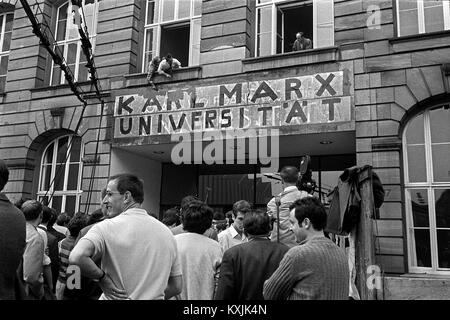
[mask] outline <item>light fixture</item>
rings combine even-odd
[[[328,145],[333,143],[333,141],[328,140],[324,140],[319,142],[321,143],[319,144]]]

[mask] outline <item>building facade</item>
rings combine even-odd
[[[408,0],[313,0],[299,1],[277,0],[83,0],[82,16],[92,44],[104,105],[100,103],[91,85],[70,1],[37,0],[28,2],[80,86],[84,98],[88,103],[86,109],[72,92],[64,75],[34,34],[20,1],[0,1],[0,157],[6,160],[11,172],[6,192],[10,199],[31,198],[46,199],[58,211],[93,211],[100,201],[100,193],[110,175],[122,172],[137,173],[145,182],[145,208],[157,216],[166,208],[178,205],[183,195],[196,194],[218,211],[227,211],[234,201],[244,198],[263,208],[279,185],[264,172],[276,172],[284,165],[299,165],[302,155],[310,155],[320,197],[325,200],[343,169],[355,165],[372,165],[386,188],[386,196],[378,218],[374,221],[376,261],[384,275],[378,298],[449,298],[450,264],[450,1]],[[170,52],[183,66],[169,78],[155,76],[158,90],[151,89],[146,79],[148,62],[156,55],[163,56]],[[292,51],[297,31],[312,41],[312,49]],[[276,152],[277,161],[268,162],[269,152]]]

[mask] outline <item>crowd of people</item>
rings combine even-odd
[[[349,269],[345,252],[324,235],[327,218],[325,208],[316,197],[295,187],[300,173],[295,167],[284,167],[280,173],[285,190],[269,202],[266,210],[255,210],[246,199],[235,202],[230,213],[215,212],[204,202],[192,195],[183,197],[179,208],[166,209],[161,222],[141,207],[144,200],[143,183],[136,175],[121,174],[110,177],[102,195],[101,207],[90,214],[79,212],[74,214],[57,212],[35,200],[20,201],[14,206],[4,194],[0,193],[0,244],[1,248],[0,299],[76,300],[93,299],[107,299],[157,300],[168,299],[191,300],[246,300],[349,299]],[[9,172],[4,162],[0,160],[0,191],[8,181]],[[69,285],[73,267],[80,271],[79,286]]]

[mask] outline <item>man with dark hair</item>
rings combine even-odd
[[[56,295],[58,300],[69,299],[75,299],[79,298],[79,290],[71,290],[70,288],[66,288],[67,274],[67,268],[69,265],[69,256],[75,245],[75,241],[80,232],[86,225],[87,219],[86,215],[81,212],[77,212],[71,219],[67,225],[69,232],[69,236],[63,240],[59,244],[59,258],[61,262],[59,270],[58,279],[58,283],[56,287]]]
[[[24,202],[21,208],[26,220],[26,247],[23,256],[23,269],[19,271],[24,282],[25,290],[28,299],[35,299],[40,300],[44,295],[44,288],[43,267],[45,245],[44,240],[37,230],[37,227],[40,223],[42,219],[42,204],[35,200],[29,200]]]
[[[167,209],[164,213],[162,221],[162,223],[169,227],[171,229],[181,224],[180,223],[179,210],[175,207],[173,208]]]
[[[37,227],[44,231],[47,238],[47,243],[48,253],[46,252],[50,260],[50,265],[52,277],[52,288],[56,288],[56,282],[58,277],[59,265],[58,246],[58,242],[63,239],[58,240],[48,229],[48,225],[52,219],[53,213],[51,209],[47,206],[43,206],[43,214],[41,224]]]
[[[223,252],[236,245],[246,242],[247,238],[243,232],[243,221],[246,213],[250,212],[251,206],[249,202],[245,200],[239,200],[233,204],[233,208],[232,208],[234,220],[233,224],[227,229],[221,232],[218,236],[219,242],[222,248]]]
[[[108,218],[94,225],[82,239],[76,244],[69,257],[69,263],[79,266],[83,276],[98,280],[103,293],[100,299],[127,299],[148,300],[169,298],[180,293],[182,285],[181,269],[175,239],[168,228],[141,208],[143,200],[143,183],[137,176],[129,174],[120,174],[110,178],[107,185],[106,195],[103,201],[107,206]],[[94,260],[100,256],[101,268],[96,265]]]
[[[271,199],[267,205],[267,211],[272,218],[278,218],[277,209],[279,212],[279,221],[275,222],[273,228],[271,235],[271,241],[278,241],[290,247],[294,247],[296,244],[295,237],[292,231],[292,226],[289,220],[290,206],[295,200],[310,196],[307,192],[298,190],[296,186],[299,175],[299,172],[297,168],[292,166],[287,166],[282,168],[280,174],[283,186],[283,192]],[[279,230],[277,229],[279,224]]]
[[[159,64],[157,72],[161,75],[165,75],[167,78],[171,78],[173,73],[173,69],[177,69],[181,67],[181,63],[176,59],[172,57],[172,56],[169,52],[161,61]]]
[[[57,211],[51,207],[45,206],[43,208],[43,218],[45,215],[49,215],[50,217],[46,225],[47,229],[47,231],[55,237],[56,237],[57,241],[58,242],[62,240],[66,237],[64,233],[59,232],[54,228],[54,224],[56,223],[58,216]]]
[[[315,197],[308,197],[294,202],[290,217],[296,238],[300,245],[290,249],[283,258],[278,268],[264,284],[264,298],[268,300],[347,300],[349,292],[349,275],[348,264],[345,252],[324,235],[323,229],[326,225],[327,217],[324,206]]]
[[[247,214],[243,220],[244,231],[248,238],[248,242],[233,247],[227,250],[224,254],[221,267],[218,288],[215,297],[216,300],[263,300],[263,287],[264,281],[268,279],[277,268],[282,258],[289,248],[285,245],[270,241],[269,237],[271,229],[271,223],[270,218],[265,211],[257,210]]]
[[[183,288],[181,294],[182,300],[213,300],[218,273],[221,261],[222,253],[219,243],[203,235],[205,231],[211,227],[213,216],[213,210],[201,201],[196,200],[191,202],[185,210],[182,218],[185,232],[175,236],[181,263],[183,276]]]
[[[14,285],[16,276],[16,272],[22,259],[26,244],[26,223],[23,213],[11,203],[7,197],[2,191],[9,179],[9,171],[4,161],[0,159],[0,300],[12,300],[16,298]]]
[[[189,195],[184,197],[181,201],[180,206],[180,212],[179,214],[181,218],[181,223],[173,228],[171,230],[174,236],[175,235],[180,234],[186,232],[184,229],[183,224],[183,219],[182,217],[184,212],[189,206],[191,202],[200,200],[197,197],[192,195]],[[211,227],[205,231],[204,235],[214,240],[218,241],[218,235],[216,231]]]

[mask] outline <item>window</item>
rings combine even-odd
[[[5,90],[6,78],[8,63],[10,49],[12,29],[13,23],[14,13],[4,13],[0,15],[0,26],[1,30],[0,41],[0,49],[1,47],[0,56],[0,91],[2,94]]]
[[[179,60],[182,66],[199,65],[200,49],[201,13],[202,0],[148,0],[147,3],[145,25],[145,33],[143,63],[143,72],[146,72],[148,63],[155,55],[162,56],[171,53],[173,57]]]
[[[63,55],[67,65],[74,74],[75,81],[87,81],[89,74],[88,70],[85,66],[86,58],[81,48],[81,43],[78,30],[78,26],[73,23],[72,5],[70,1],[58,7],[57,12],[56,25],[54,35],[56,38],[56,46]],[[81,17],[86,19],[83,22],[87,27],[93,51],[95,47],[96,30],[98,9],[98,0],[83,0],[82,2],[84,13],[80,10]],[[62,84],[66,81],[63,73],[58,65],[53,62],[50,83],[54,85]]]
[[[427,33],[446,30],[450,30],[450,0],[444,0],[440,1],[432,0],[417,0],[409,1],[397,0],[397,10],[398,36],[404,36],[416,34]]]
[[[450,106],[446,104],[427,111],[413,118],[408,124],[403,136],[405,176],[405,191],[407,222],[407,233],[409,256],[409,266],[410,272],[442,273],[450,274],[450,145]]]
[[[297,32],[303,32],[305,37],[312,40],[312,48],[317,48],[326,47],[334,45],[334,13],[333,0],[285,1],[287,0],[258,0],[256,16],[257,21],[256,26],[256,56],[263,56],[281,53],[291,52],[296,36]]]
[[[73,135],[67,135],[54,140],[45,150],[42,157],[40,169],[39,187],[37,195],[39,200],[49,200],[47,205],[61,212],[66,212],[73,213],[79,211],[81,192],[81,177],[82,167],[83,145],[80,137]],[[72,144],[71,155],[68,155],[70,144]],[[47,194],[46,199],[44,199],[46,192]]]

